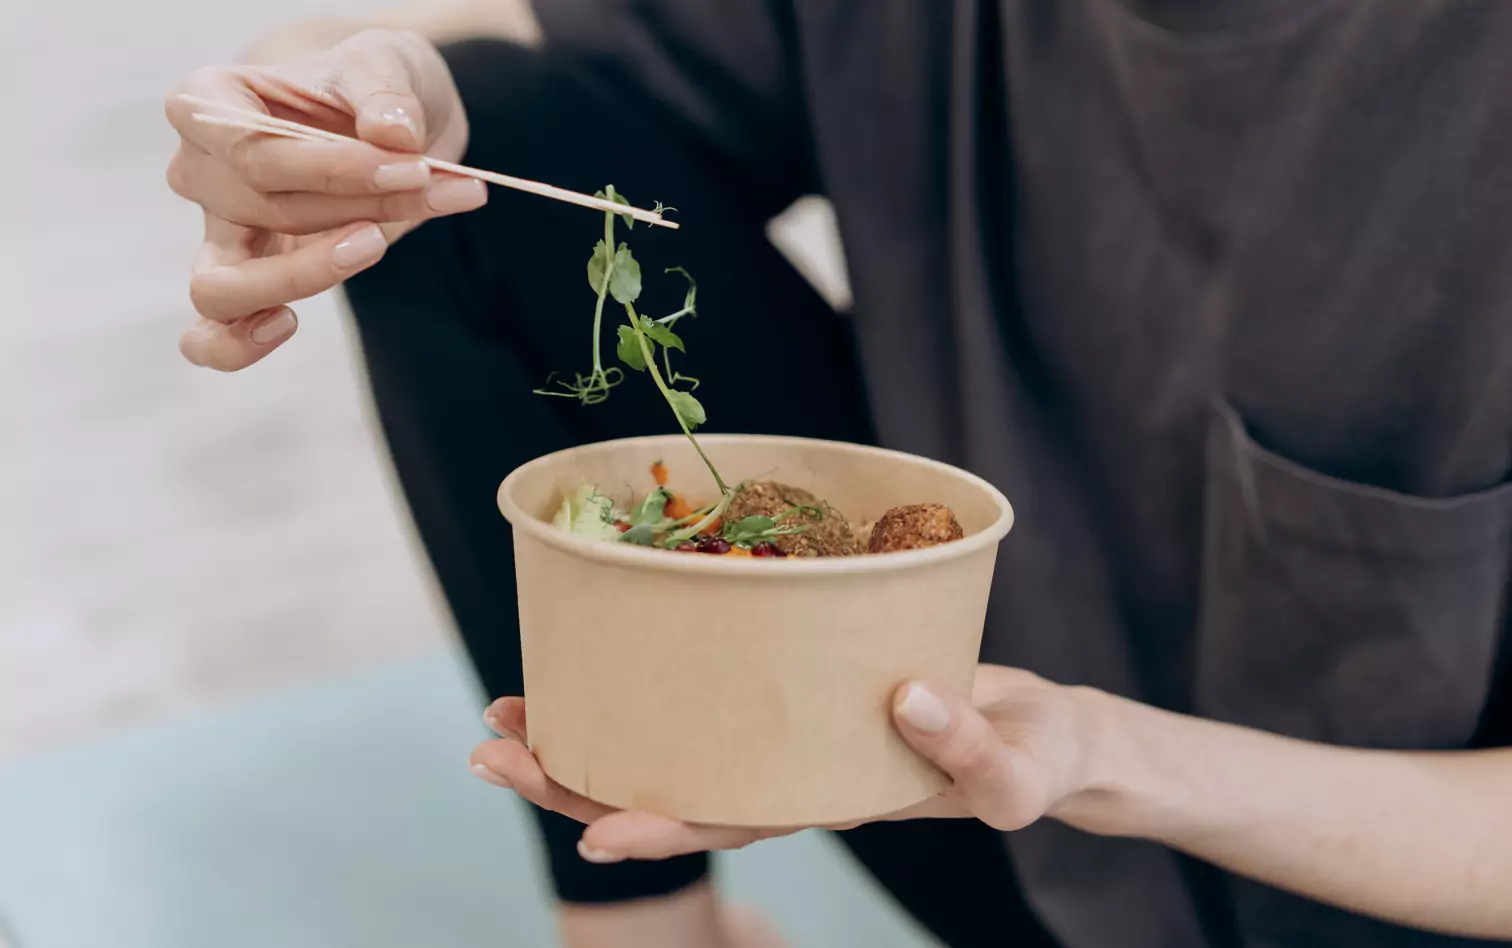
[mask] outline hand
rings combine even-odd
[[[219,66],[200,70],[179,83],[166,98],[166,113],[182,140],[167,172],[174,192],[204,207],[205,239],[194,268],[189,294],[200,317],[181,337],[181,351],[190,362],[228,371],[250,366],[292,335],[298,322],[288,303],[321,293],[380,260],[390,242],[423,219],[475,209],[487,201],[483,183],[450,175],[433,175],[418,153],[456,161],[466,147],[468,129],[461,102],[447,67],[435,48],[413,33],[370,31],[357,34],[314,57],[272,66]],[[351,144],[301,141],[199,123],[191,117],[199,108],[178,98],[181,92],[360,138]]]
[[[975,816],[997,828],[1012,831],[1046,815],[1090,833],[1152,840],[1273,887],[1397,923],[1474,938],[1512,939],[1512,902],[1505,897],[1512,874],[1512,815],[1505,803],[1512,782],[1512,748],[1417,752],[1329,746],[1169,712],[1097,690],[1056,686],[1024,671],[979,665],[972,704],[912,683],[896,693],[892,714],[904,739],[953,778],[953,786],[938,797],[887,818]],[[662,858],[689,851],[738,847],[798,829],[759,830],[691,825],[643,813],[618,812],[572,793],[548,779],[525,746],[525,705],[509,697],[492,704],[485,718],[503,737],[476,747],[470,760],[477,775],[588,824],[578,848],[591,862]]]
[[[1078,690],[1057,686],[1025,671],[982,664],[969,702],[926,684],[908,683],[896,691],[892,711],[897,728],[910,745],[952,777],[953,785],[940,796],[883,818],[890,820],[932,817],[975,817],[1001,830],[1019,829],[1046,815],[1072,816],[1090,785],[1087,776],[1088,724],[1077,699]],[[473,771],[487,781],[513,790],[532,802],[588,824],[578,848],[586,860],[603,863],[631,859],[661,859],[688,852],[738,848],[763,839],[789,834],[805,827],[758,829],[688,824],[646,813],[614,810],[569,791],[547,777],[527,747],[526,706],[521,698],[502,698],[489,707],[484,718],[502,738],[481,743],[469,758]]]

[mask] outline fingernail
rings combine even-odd
[[[375,224],[363,228],[350,235],[335,246],[332,252],[332,262],[339,269],[353,269],[371,263],[380,257],[386,248],[387,242],[380,228]]]
[[[579,840],[577,847],[580,856],[587,862],[598,864],[610,864],[623,861],[623,857],[614,854],[603,850],[589,848],[583,841]]]
[[[413,117],[401,106],[389,106],[379,112],[380,119],[387,123],[402,126],[418,139],[418,126]]]
[[[911,727],[926,734],[936,734],[946,729],[950,722],[950,713],[946,704],[936,695],[923,686],[916,684],[910,684],[898,709],[899,716]]]
[[[252,341],[256,344],[265,346],[281,340],[293,333],[297,324],[294,312],[286,307],[280,307],[278,310],[264,317],[252,326],[249,334]]]
[[[470,178],[452,177],[431,186],[425,193],[427,206],[433,211],[439,214],[450,214],[474,209],[483,205],[486,201],[486,188],[482,181]]]
[[[423,162],[414,161],[386,164],[378,167],[374,173],[373,182],[375,187],[380,190],[391,191],[412,190],[424,187],[430,179],[430,168]]]
[[[477,776],[489,783],[505,789],[513,789],[513,784],[506,778],[494,772],[481,763],[475,763],[470,766],[470,770]]]
[[[485,724],[496,733],[503,733],[502,724],[501,720],[492,712],[485,712],[484,717]]]

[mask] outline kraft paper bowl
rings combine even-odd
[[[707,435],[699,440],[728,483],[769,478],[810,490],[859,526],[902,503],[938,502],[953,508],[967,536],[961,540],[924,550],[850,557],[764,559],[670,552],[570,535],[549,524],[563,497],[586,479],[622,502],[651,488],[650,465],[661,459],[671,470],[672,488],[705,503],[718,495],[706,470],[685,437],[672,435],[596,443],[537,458],[509,474],[498,491],[498,505],[514,529],[525,684],[531,746],[547,773],[562,785],[601,803],[697,822],[754,826],[836,823],[878,816],[924,800],[947,786],[944,777],[912,752],[893,729],[888,707],[893,690],[906,679],[933,678],[968,695],[978,654],[998,543],[1010,529],[1014,515],[1006,498],[986,481],[959,469],[912,455],[850,444],[771,436]]]

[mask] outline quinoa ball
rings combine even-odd
[[[965,535],[951,508],[932,502],[895,507],[889,510],[877,521],[870,535],[867,552],[873,554],[925,548],[960,539]]]
[[[788,555],[804,557],[853,555],[861,553],[861,546],[847,521],[838,512],[806,490],[770,481],[759,481],[747,485],[735,494],[726,513],[726,522],[734,522],[747,516],[758,515],[775,518],[779,514],[796,507],[814,507],[824,512],[822,519],[803,513],[795,514],[781,521],[780,526],[806,525],[807,531],[774,538],[777,547]]]

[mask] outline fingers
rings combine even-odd
[[[366,223],[339,230],[291,250],[269,256],[251,256],[234,263],[217,262],[216,256],[227,248],[218,248],[209,240],[191,282],[191,298],[197,311],[207,319],[230,324],[247,314],[304,299],[330,289],[352,275],[376,263],[387,250],[388,240],[378,225]]]
[[[180,131],[183,141],[170,172],[170,184],[176,179],[199,180],[203,175],[187,176],[204,163],[225,169],[226,175],[257,192],[307,191],[331,194],[356,195],[375,194],[422,188],[429,182],[429,168],[413,154],[384,149],[368,143],[299,140],[257,132],[200,123],[192,118],[199,107],[178,100],[170,115],[180,106],[189,110]],[[175,190],[185,197],[184,189],[176,185]],[[221,95],[218,102],[232,97]]]
[[[186,96],[211,101],[239,109],[267,113],[266,106],[245,80],[246,69],[232,66],[213,66],[197,70],[174,85],[164,100],[164,112],[169,122],[185,141],[194,143],[206,151],[223,154],[245,134],[236,130],[204,124],[194,119],[192,115],[203,110],[202,106],[186,100]]]
[[[288,339],[298,327],[295,315],[285,304],[321,293],[381,259],[390,244],[409,224],[359,224],[283,250],[276,242],[287,241],[206,214],[206,234],[190,285],[190,297],[201,318],[180,337],[180,351],[190,363],[223,371],[236,371],[252,365]]]
[[[223,371],[238,371],[259,361],[292,336],[297,328],[297,317],[291,309],[281,306],[259,312],[230,324],[221,323],[202,318],[181,335],[180,350],[184,357],[193,364]]]
[[[789,828],[747,828],[690,824],[642,812],[621,811],[611,813],[593,822],[583,834],[579,850],[591,862],[610,862],[628,859],[658,860],[688,853],[716,850],[737,849],[758,841],[795,832]]]
[[[319,233],[358,221],[398,222],[423,220],[477,209],[487,203],[487,188],[481,181],[449,175],[432,175],[425,164],[407,160],[395,164],[377,165],[370,173],[389,183],[397,182],[405,188],[382,194],[370,179],[365,193],[353,193],[355,185],[334,175],[329,162],[293,158],[294,166],[281,165],[282,158],[271,158],[266,165],[254,163],[241,171],[204,153],[181,149],[169,166],[168,183],[177,194],[204,207],[211,214],[246,227],[256,227],[283,234],[300,235]],[[304,186],[270,192],[260,187],[269,183]],[[314,145],[318,143],[270,139],[286,145]],[[417,180],[422,187],[411,187]]]
[[[997,665],[983,664],[978,666],[973,681],[971,704],[978,708],[986,708],[1012,696],[1026,696],[1038,690],[1053,689],[1055,685],[1040,676],[1023,669]]]
[[[519,697],[506,697],[495,700],[484,712],[484,719],[488,726],[502,737],[512,738],[528,745],[528,732],[526,724],[526,705],[524,699]]]
[[[925,819],[963,818],[974,816],[962,807],[961,803],[949,793],[943,793],[931,797],[903,809],[878,817],[850,821],[842,824],[826,825],[825,829],[840,831],[851,829],[873,822],[886,822]]]
[[[291,235],[306,235],[320,233],[359,221],[391,222],[418,221],[477,209],[487,201],[486,186],[478,180],[447,175],[438,177],[425,191],[411,191],[379,196],[340,196],[302,192],[287,192],[259,195],[227,189],[212,194],[203,204],[211,212],[239,224]]]
[[[378,148],[365,143],[354,142],[302,141],[245,131],[230,150],[226,166],[253,190],[264,193],[305,191],[341,195],[367,195],[424,188],[430,181],[429,167],[414,156]]]
[[[427,116],[415,91],[421,71],[416,60],[416,37],[411,34],[380,32],[359,33],[344,44],[355,67],[343,70],[339,90],[355,113],[357,134],[362,140],[400,151],[420,151],[428,139]]]
[[[514,790],[521,796],[540,807],[557,812],[583,823],[590,823],[613,812],[610,808],[589,800],[561,786],[547,776],[526,746],[509,738],[485,741],[475,748],[469,760],[470,769],[481,778],[497,786]]]
[[[572,793],[549,779],[523,742],[527,733],[525,700],[507,696],[492,703],[483,715],[487,725],[507,739],[484,742],[475,750],[470,761],[475,774],[494,785],[514,789],[531,802],[589,824],[578,849],[587,861],[605,863],[631,859],[663,859],[684,853],[743,847],[755,841],[792,832],[787,829],[754,829],[692,825],[645,813],[616,811]]]
[[[785,829],[756,829],[698,826],[640,812],[618,811],[575,794],[550,779],[525,745],[513,739],[498,739],[479,744],[469,759],[470,769],[483,780],[505,789],[512,789],[529,802],[589,825],[578,846],[583,859],[597,863],[610,863],[630,859],[663,859],[686,853],[742,847],[756,841],[791,832]],[[503,699],[510,702],[500,713],[485,714],[491,725],[505,727],[505,719],[520,720],[515,709],[524,703],[516,699]]]
[[[420,77],[439,70],[426,84],[447,86],[446,68],[427,61],[439,58],[422,39],[401,33],[374,32],[357,35],[320,57],[287,70],[244,66],[212,67],[194,73],[170,91],[164,110],[183,140],[167,174],[173,190],[227,220],[289,234],[309,234],[361,220],[390,221],[418,220],[475,209],[487,201],[482,183],[434,174],[417,156],[426,146],[426,116],[415,91]],[[241,109],[293,119],[363,139],[346,142],[303,141],[196,122],[195,113],[214,110],[184,99],[185,95]]]
[[[900,733],[916,751],[942,769],[955,782],[951,791],[973,815],[1001,830],[1020,829],[1042,816],[1049,803],[1049,778],[1025,751],[1005,744],[991,723],[971,704],[941,687],[914,682],[900,687],[894,696],[893,713]]]

